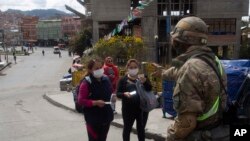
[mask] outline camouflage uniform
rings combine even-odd
[[[221,86],[218,78],[216,74],[212,68],[204,61],[197,57],[192,57],[198,54],[205,54],[215,59],[215,56],[210,49],[204,46],[191,46],[185,53],[179,56],[173,60],[173,67],[163,72],[163,79],[172,80],[176,80],[176,86],[174,90],[173,99],[174,107],[177,112],[177,116],[173,125],[169,127],[168,131],[167,141],[190,140],[195,140],[199,141],[208,140],[214,140],[220,136],[227,136],[229,131],[227,127],[222,126],[218,126],[218,123],[221,119],[221,111],[225,108],[226,102],[226,95]],[[197,120],[199,116],[209,111],[214,104],[218,95],[220,95],[219,110],[215,114],[208,118],[204,120],[200,121]],[[226,76],[223,69],[222,77],[224,85],[226,87]],[[210,58],[206,57],[216,68],[218,68],[216,62]]]

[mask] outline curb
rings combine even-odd
[[[0,68],[0,71],[4,70],[6,67],[12,64],[10,61],[9,63],[7,63],[4,67]]]
[[[74,109],[68,107],[60,103],[55,101],[51,98],[45,93],[43,96],[44,100],[45,99],[52,104],[56,106],[64,109],[67,110],[80,114],[81,113],[79,113]],[[145,135],[147,139],[152,139],[156,141],[164,141],[166,140],[165,137],[162,136],[158,134],[154,133],[152,133],[147,131],[146,130]],[[118,128],[122,128],[124,127],[123,124],[118,123],[118,122],[113,121],[112,120],[111,125],[116,127]],[[135,128],[132,128],[132,132],[136,134],[137,134],[137,132]]]
[[[75,111],[75,109],[70,108],[60,103],[55,101],[46,94],[44,94],[43,97],[45,99],[52,104],[56,106],[64,109],[67,110],[77,113],[79,112]]]

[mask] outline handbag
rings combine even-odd
[[[136,85],[137,91],[140,97],[140,106],[141,110],[145,112],[149,112],[156,108],[158,106],[158,102],[156,97],[152,91],[146,91],[143,84],[138,80],[136,83]]]

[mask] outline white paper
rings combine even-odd
[[[136,91],[132,91],[131,93],[130,91],[130,95],[135,95],[136,93]]]
[[[111,104],[111,102],[105,102],[105,104]]]

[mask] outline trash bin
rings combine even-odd
[[[176,112],[173,108],[173,101],[172,96],[173,98],[173,92],[175,84],[175,81],[170,81],[164,80],[163,83],[163,110],[164,115],[162,116],[169,118],[175,117],[176,116]]]

